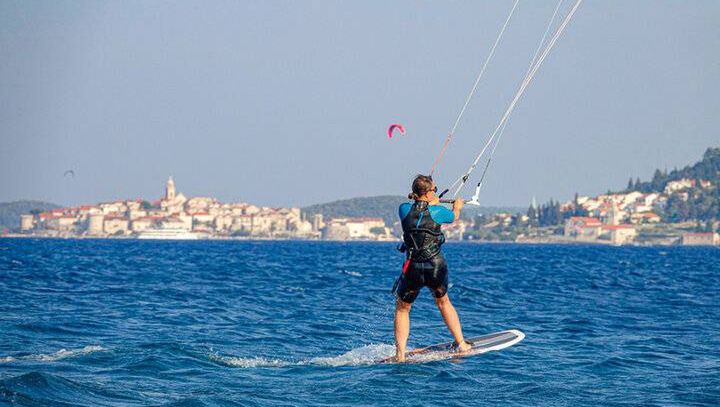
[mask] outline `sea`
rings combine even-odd
[[[467,358],[383,365],[377,361],[393,354],[394,298],[390,291],[404,260],[392,243],[277,241],[181,241],[0,239],[0,405],[39,406],[462,406],[474,405],[549,406],[720,406],[720,249],[709,247],[632,247],[447,243],[444,248],[450,271],[450,298],[458,310],[466,337],[509,329],[519,329],[527,335],[523,341],[506,349]],[[410,348],[452,340],[428,291],[424,290],[412,307]]]

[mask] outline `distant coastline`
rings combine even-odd
[[[396,214],[398,205],[408,199],[392,195],[347,199],[300,208],[277,208],[263,207],[244,202],[224,203],[210,197],[186,197],[176,189],[174,180],[170,177],[166,183],[164,196],[156,200],[128,199],[67,208],[39,202],[5,204],[12,209],[3,215],[19,217],[19,228],[2,230],[2,235],[10,237],[93,238],[192,240],[313,240],[349,241],[397,241],[402,233]],[[534,199],[526,212],[520,208],[489,208],[466,206],[460,219],[442,228],[447,240],[551,244],[658,245],[720,245],[720,148],[708,148],[699,162],[679,170],[655,172],[651,181],[630,180],[625,190],[592,196],[578,196],[564,202],[552,200],[539,206]]]

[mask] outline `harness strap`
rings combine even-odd
[[[407,271],[411,263],[411,259],[408,257],[405,262],[402,268],[402,274],[406,274]]]

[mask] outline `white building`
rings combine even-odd
[[[140,218],[133,219],[131,223],[131,230],[134,232],[141,232],[153,228],[159,222],[160,218],[156,217],[145,216]]]
[[[116,235],[127,234],[129,231],[129,222],[128,218],[121,216],[108,216],[104,218],[103,226],[104,232],[109,235]]]
[[[89,215],[87,234],[93,236],[101,236],[104,232],[104,215],[100,214],[93,214]]]
[[[21,216],[21,220],[20,224],[21,228],[21,231],[29,231],[33,229],[34,225],[34,216],[30,214],[24,214],[22,215]]]
[[[389,231],[386,227],[383,218],[337,218],[327,221],[325,227],[323,237],[330,240],[377,240],[389,235]]]
[[[601,230],[600,238],[605,238],[609,240],[614,244],[620,245],[630,243],[634,240],[637,235],[636,229],[631,225],[602,225]]]
[[[720,235],[717,233],[684,233],[682,236],[682,245],[692,245],[707,246],[720,245]]]
[[[599,231],[602,224],[599,219],[591,217],[572,217],[565,222],[564,231],[564,236],[581,240],[589,240],[596,239],[599,235]]]
[[[159,224],[159,229],[180,230],[189,232],[192,228],[191,217],[187,217],[190,219],[190,223],[186,220],[179,216],[174,216],[170,217],[167,217],[161,220]]]
[[[682,179],[675,181],[671,181],[667,183],[664,189],[665,194],[670,194],[674,192],[683,190],[695,186],[695,180],[689,179]]]

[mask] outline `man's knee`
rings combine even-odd
[[[438,307],[441,308],[451,305],[448,294],[444,294],[443,296],[435,298],[435,301]]]
[[[412,303],[408,303],[398,299],[396,302],[396,310],[402,312],[409,312],[412,306]]]

